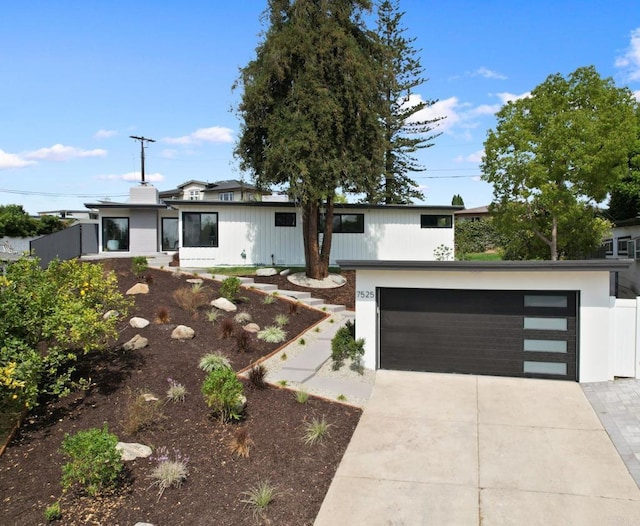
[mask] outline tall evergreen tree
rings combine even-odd
[[[367,193],[367,201],[374,203],[399,204],[410,204],[416,199],[425,198],[416,183],[408,174],[426,170],[415,157],[416,152],[434,145],[432,141],[440,134],[434,132],[440,118],[434,119],[418,119],[416,114],[422,110],[431,106],[438,101],[416,99],[414,90],[426,82],[418,51],[413,46],[415,39],[406,37],[402,19],[405,14],[399,10],[399,0],[384,0],[379,4],[377,12],[377,36],[380,44],[381,62],[385,72],[381,79],[381,95],[383,99],[383,112],[381,116],[385,137],[384,165],[383,172],[375,187]]]
[[[337,188],[361,193],[372,187],[381,172],[384,140],[380,124],[381,104],[379,89],[381,72],[376,43],[362,21],[362,11],[372,8],[369,0],[269,0],[266,15],[269,25],[252,61],[242,68],[236,86],[243,90],[238,112],[242,124],[235,152],[240,161],[240,168],[251,172],[258,186],[285,185],[291,198],[301,207],[307,276],[320,279],[327,277],[333,229],[333,211]]]

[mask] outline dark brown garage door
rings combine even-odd
[[[404,370],[578,380],[576,361],[577,293],[573,291],[498,291],[431,289],[383,288],[378,290],[380,319],[379,332],[379,364],[382,369]]]

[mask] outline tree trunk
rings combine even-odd
[[[555,262],[558,258],[557,245],[557,219],[555,214],[552,219],[552,224],[551,241],[550,245],[551,253],[551,260]]]
[[[333,223],[333,200],[331,199],[327,204],[325,227],[321,251],[319,245],[319,232],[318,223],[320,207],[319,201],[312,200],[303,205],[302,213],[303,225],[303,235],[305,255],[305,269],[307,277],[314,279],[323,279],[328,276],[328,268],[332,229]]]

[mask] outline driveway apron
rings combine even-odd
[[[623,526],[640,524],[640,491],[578,384],[574,382],[378,370],[374,389],[315,522],[315,526],[356,525],[436,525],[469,526],[504,525]]]

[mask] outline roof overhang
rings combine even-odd
[[[384,260],[338,260],[337,264],[343,269],[348,270],[401,270],[424,271],[470,271],[477,272],[496,271],[533,272],[568,271],[572,272],[579,271],[620,271],[628,269],[634,260],[628,259],[598,259],[596,260],[572,260],[550,261],[533,260],[529,261],[406,261]]]

